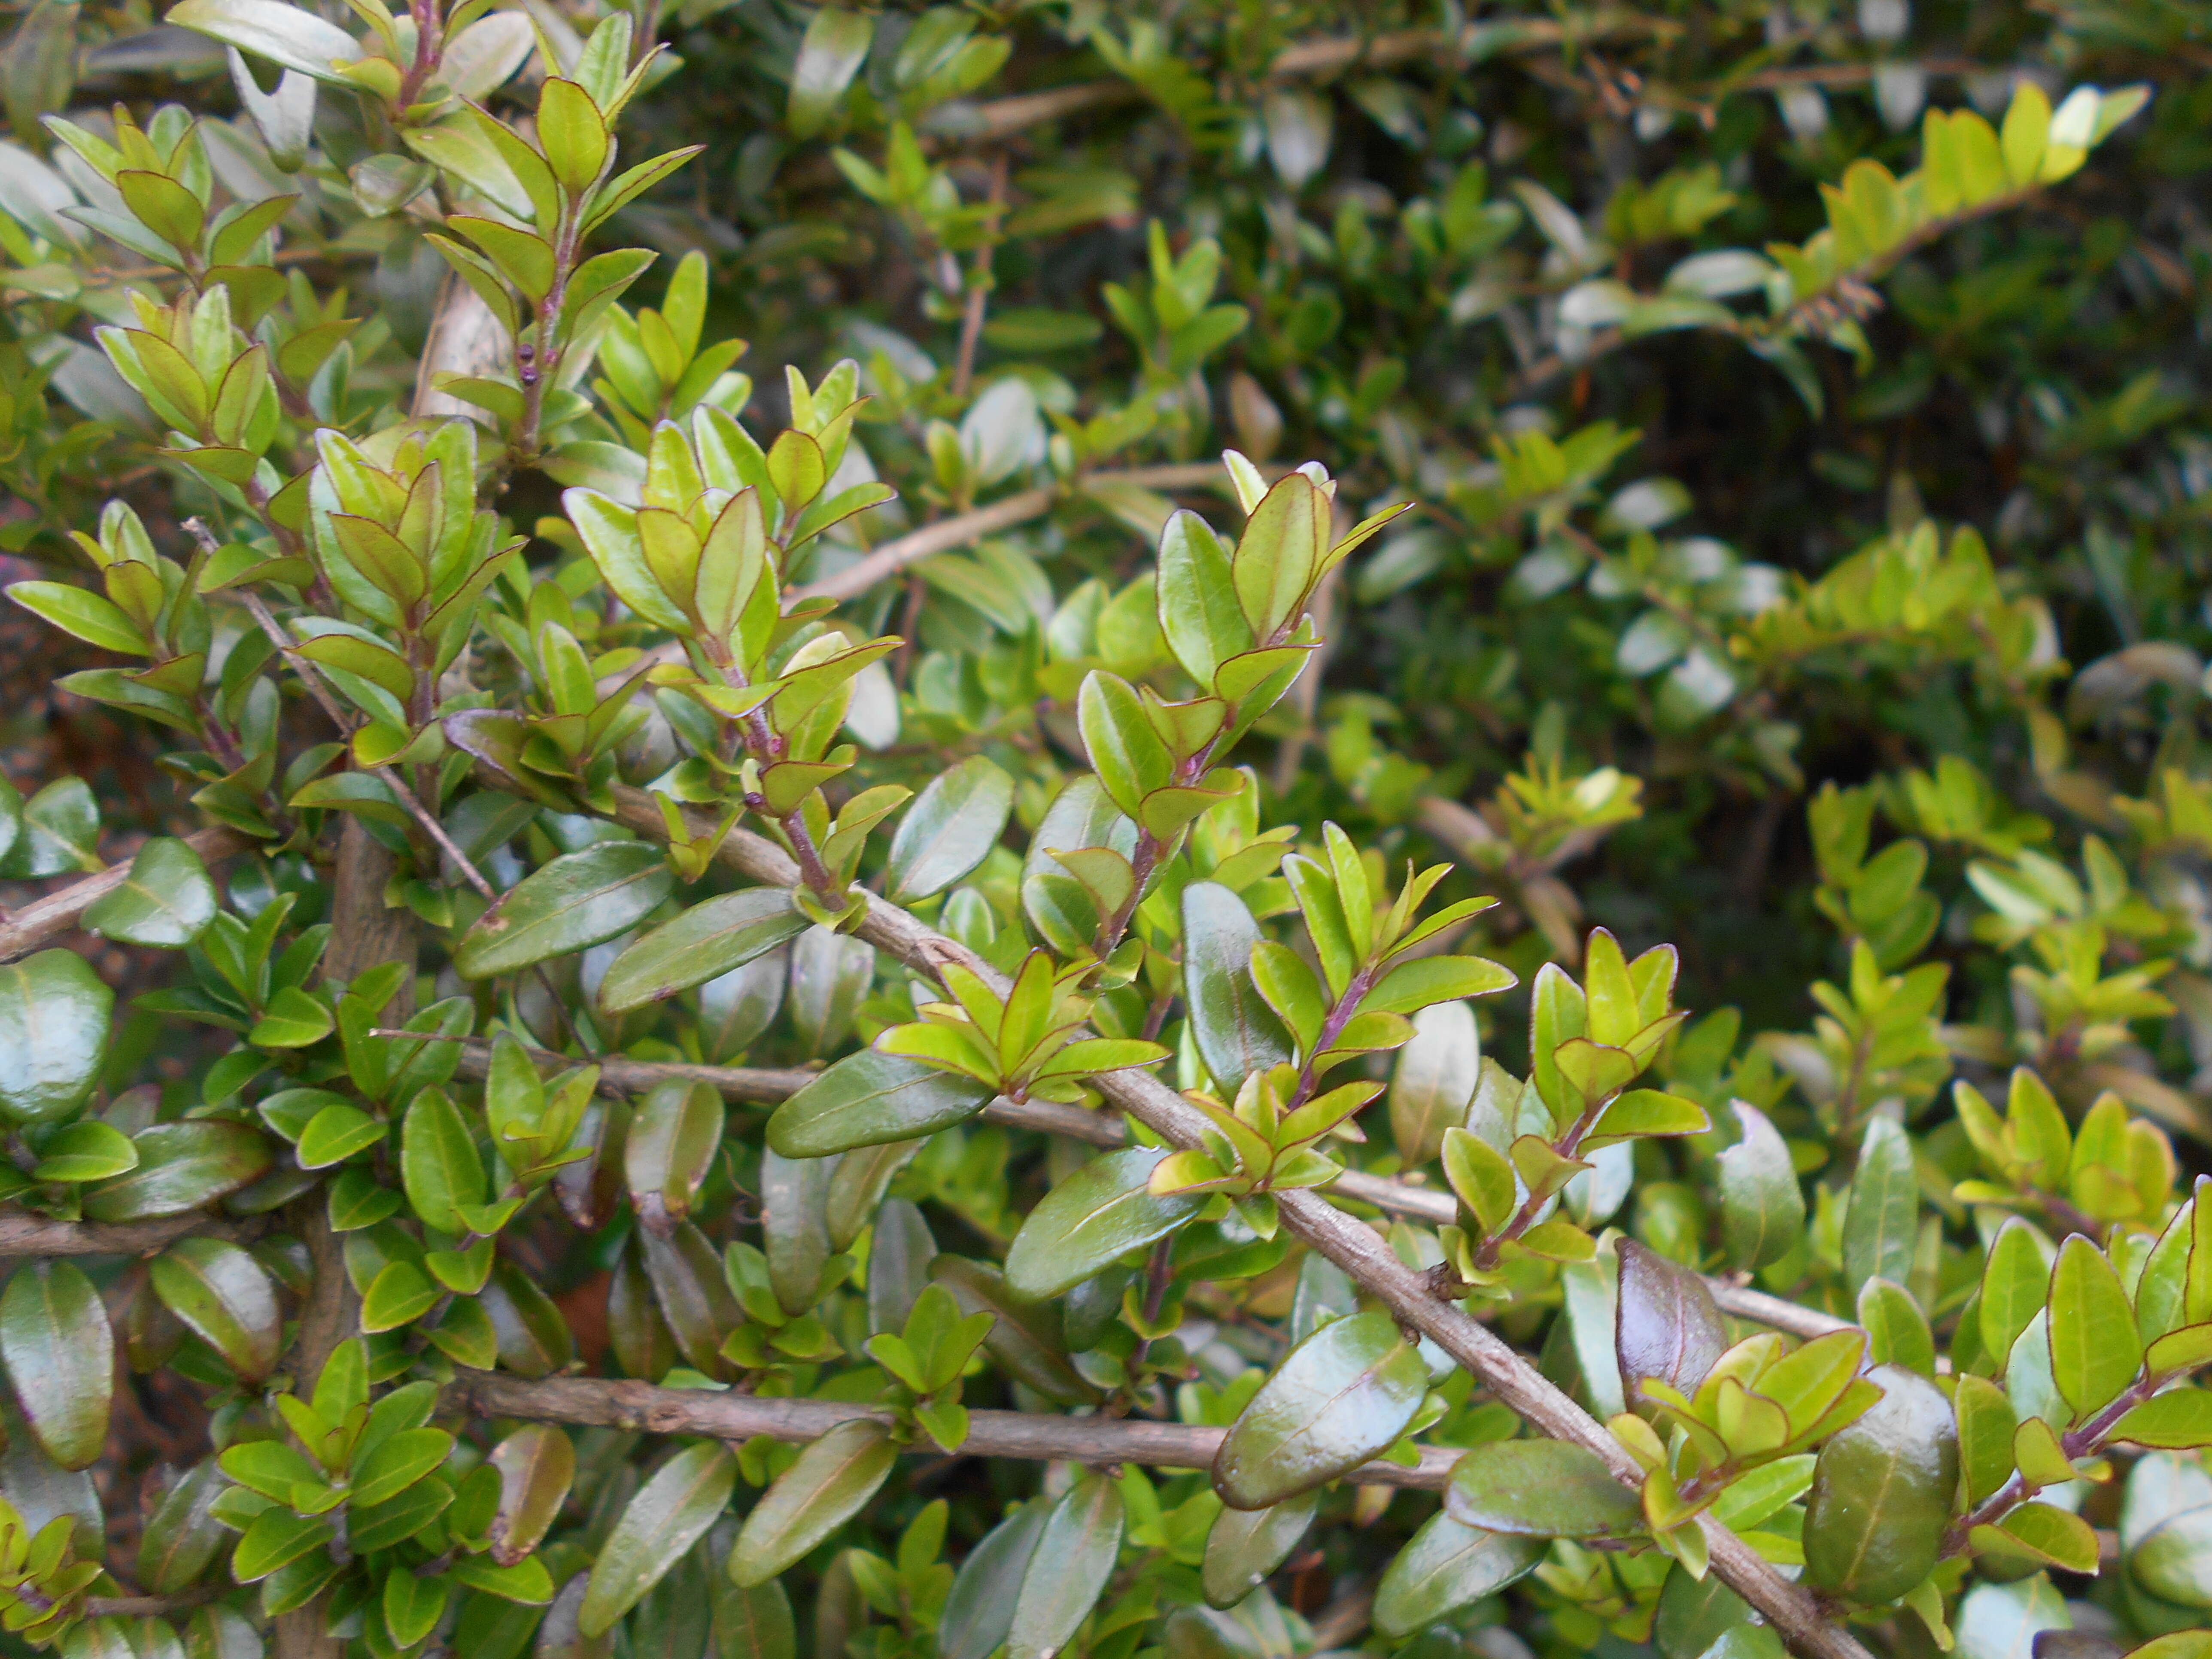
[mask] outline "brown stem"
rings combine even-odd
[[[991,288],[995,241],[988,237],[975,250],[967,284],[962,329],[951,391],[955,398],[965,398],[970,386]],[[994,208],[1003,207],[1007,169],[1006,157],[1002,150],[993,157],[988,202]],[[996,218],[994,215],[992,234],[995,235]]]
[[[532,1382],[501,1374],[462,1370],[442,1396],[441,1406],[476,1416],[710,1437],[736,1443],[757,1436],[794,1443],[814,1441],[842,1422],[862,1419],[890,1424],[890,1412],[856,1404],[659,1388],[633,1381],[556,1377]],[[1209,1468],[1226,1430],[1149,1420],[979,1409],[972,1411],[962,1455],[1196,1469]],[[1455,1448],[1423,1448],[1418,1467],[1371,1462],[1344,1477],[1355,1484],[1440,1490],[1461,1452]],[[935,1455],[934,1446],[918,1441],[913,1454]]]
[[[204,1236],[246,1243],[266,1230],[264,1218],[222,1218],[202,1210],[149,1221],[108,1224],[64,1221],[23,1213],[0,1213],[0,1257],[50,1257],[89,1255],[149,1255],[183,1236]]]

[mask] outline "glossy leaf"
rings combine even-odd
[[[99,1458],[106,1441],[115,1370],[113,1334],[106,1308],[91,1280],[72,1261],[38,1261],[19,1266],[0,1297],[0,1358],[24,1418],[45,1454],[64,1469],[85,1469]]]
[[[663,854],[653,845],[635,842],[607,842],[549,862],[505,895],[469,928],[454,947],[454,969],[465,979],[483,979],[516,972],[538,962],[598,945],[637,926],[666,897],[674,883]]]
[[[121,943],[164,948],[179,948],[194,942],[214,916],[217,902],[214,885],[199,855],[186,842],[171,837],[154,837],[144,843],[135,855],[123,882],[84,911],[82,923],[86,929]]]
[[[1289,1060],[1292,1051],[1289,1034],[1256,990],[1250,971],[1251,951],[1261,935],[1243,901],[1229,889],[1212,882],[1196,882],[1184,889],[1182,903],[1184,988],[1191,1031],[1209,1073],[1229,1097],[1234,1095],[1246,1076]]]
[[[1472,1448],[1455,1465],[1445,1496],[1445,1514],[1465,1527],[1534,1538],[1622,1539],[1640,1535],[1645,1525],[1642,1504],[1634,1492],[1621,1485],[1595,1453],[1565,1442],[1524,1439],[1490,1443]]]
[[[276,1367],[282,1340],[282,1326],[273,1282],[248,1251],[227,1241],[190,1237],[174,1243],[150,1264],[151,1280],[167,1307],[248,1382],[258,1382]]]
[[[738,1463],[726,1446],[713,1443],[691,1445],[671,1456],[629,1502],[596,1558],[578,1618],[578,1629],[586,1637],[596,1638],[611,1628],[682,1557],[722,1513],[736,1485]]]
[[[1068,1488],[1048,1513],[1024,1578],[1006,1638],[1006,1659],[1054,1659],[1082,1625],[1113,1574],[1124,1530],[1124,1505],[1116,1483],[1095,1474],[1086,1474]]]
[[[913,1060],[870,1049],[840,1060],[779,1106],[769,1121],[768,1144],[782,1156],[794,1158],[817,1158],[852,1148],[921,1137],[972,1117],[990,1098],[993,1091],[986,1085]]]
[[[599,985],[599,1006],[608,1013],[623,1013],[648,1006],[744,966],[803,933],[812,924],[781,890],[756,887],[706,900],[645,934],[617,956]]]
[[[805,1555],[866,1505],[885,1480],[896,1462],[898,1449],[885,1425],[862,1419],[840,1425],[807,1447],[748,1513],[730,1559],[729,1573],[735,1584],[748,1588],[764,1583]]]
[[[0,1119],[15,1126],[53,1122],[73,1112],[89,1091],[106,1049],[114,995],[82,957],[67,950],[47,950],[0,967]]]
[[[1241,1603],[1283,1564],[1308,1531],[1318,1504],[1318,1492],[1305,1492],[1261,1510],[1242,1510],[1224,1506],[1217,1516],[1206,1536],[1201,1573],[1201,1589],[1209,1606],[1227,1610]]]
[[[1352,1316],[1327,1325],[1291,1351],[1233,1424],[1213,1462],[1214,1487],[1231,1508],[1254,1510],[1274,1505],[1335,1478],[1381,1454],[1403,1433],[1426,1393],[1427,1372],[1416,1347],[1406,1342],[1389,1315],[1379,1311]]]
[[[1884,1390],[1882,1401],[1822,1446],[1808,1503],[1804,1531],[1807,1581],[1818,1589],[1864,1603],[1887,1601],[1917,1585],[1933,1566],[1951,1515],[1952,1496],[1958,1480],[1959,1444],[1952,1407],[1932,1382],[1893,1365],[1875,1367],[1869,1378]]]
[[[1756,1269],[1770,1265],[1790,1251],[1802,1237],[1806,1211],[1802,1194],[1786,1143],[1763,1113],[1741,1100],[1729,1103],[1740,1128],[1740,1139],[1720,1153],[1717,1164],[1723,1218],[1731,1261],[1739,1267]]]
[[[948,889],[979,865],[1002,834],[1013,804],[1014,781],[999,767],[983,756],[971,756],[935,777],[907,809],[892,840],[886,874],[886,896],[904,905]]]
[[[1413,1634],[1508,1585],[1528,1572],[1542,1557],[1547,1546],[1538,1538],[1492,1531],[1462,1522],[1445,1511],[1433,1515],[1394,1558],[1376,1589],[1373,1615],[1377,1630],[1394,1639]]]
[[[1159,1149],[1133,1148],[1094,1158],[1062,1182],[1030,1212],[1008,1251],[1005,1266],[1006,1284],[1018,1295],[1040,1299],[1060,1296],[1119,1257],[1171,1233],[1203,1207],[1203,1198],[1186,1194],[1155,1195],[1147,1185],[1152,1171],[1167,1154]]]

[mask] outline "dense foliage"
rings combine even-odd
[[[1422,1658],[2205,1659],[2212,1646],[2212,756],[2203,752],[2212,434],[2199,422],[2212,14],[2199,0],[1525,8],[1097,0],[813,9],[785,1],[385,0],[28,0],[0,54],[0,544],[10,569],[0,942],[0,1650],[166,1658],[1278,1659],[1354,1649]]]

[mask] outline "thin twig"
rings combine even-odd
[[[859,1419],[890,1423],[890,1413],[864,1405],[655,1387],[641,1382],[573,1378],[527,1381],[501,1374],[463,1370],[443,1395],[441,1405],[477,1416],[711,1437],[738,1443],[759,1436],[790,1443],[811,1443],[841,1423]],[[1197,1469],[1210,1468],[1226,1429],[1137,1419],[978,1409],[971,1411],[961,1455]],[[1440,1491],[1462,1450],[1428,1446],[1415,1466],[1370,1462],[1343,1477],[1354,1484]],[[935,1446],[921,1441],[910,1449],[915,1455],[935,1455]]]
[[[1006,155],[1002,150],[993,158],[988,201],[994,210],[989,234],[976,246],[967,284],[962,329],[951,391],[955,398],[964,398],[971,385],[975,364],[992,285],[992,273],[999,211],[1003,210],[1007,168]]]
[[[51,1257],[90,1255],[143,1255],[154,1254],[180,1237],[195,1235],[246,1243],[266,1231],[265,1217],[232,1218],[197,1211],[146,1221],[116,1223],[70,1222],[20,1212],[0,1213],[0,1257]]]

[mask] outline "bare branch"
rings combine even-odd
[[[922,526],[882,545],[856,564],[823,580],[793,590],[797,599],[830,597],[842,601],[859,596],[914,563],[1041,517],[1068,495],[1060,489],[1042,488],[1020,492],[969,512]],[[1088,475],[1083,482],[1127,485],[1160,489],[1194,489],[1227,482],[1222,466],[1211,462],[1165,465]]]
[[[64,1221],[20,1212],[0,1213],[0,1257],[51,1257],[89,1255],[141,1255],[152,1254],[185,1236],[204,1236],[244,1243],[259,1236],[267,1227],[264,1217],[228,1218],[197,1211],[148,1221],[107,1224]]]
[[[0,919],[0,962],[10,961],[76,930],[84,911],[98,900],[122,885],[130,872],[125,862],[77,881]],[[207,865],[217,863],[255,845],[253,838],[228,827],[218,826],[202,830],[183,838]]]
[[[558,1377],[533,1382],[495,1373],[463,1370],[442,1395],[442,1403],[476,1416],[705,1436],[738,1443],[758,1436],[793,1443],[812,1442],[841,1423],[860,1419],[890,1423],[890,1413],[857,1404],[751,1396],[732,1392],[659,1388],[637,1382]],[[1051,1413],[977,1410],[969,1413],[969,1431],[961,1455],[1197,1469],[1210,1468],[1226,1429],[1127,1418],[1060,1416]],[[1354,1484],[1440,1490],[1461,1452],[1457,1448],[1424,1448],[1418,1467],[1373,1462],[1344,1477]],[[920,1441],[913,1451],[933,1454],[934,1446]]]

